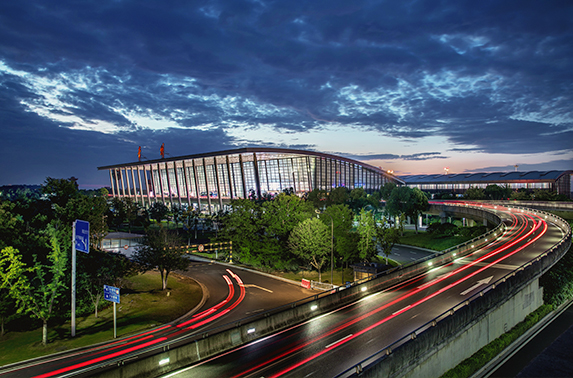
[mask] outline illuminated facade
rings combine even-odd
[[[537,189],[548,190],[571,197],[571,179],[573,171],[540,171],[518,172],[477,173],[421,175],[399,176],[408,186],[415,187],[430,193],[446,192],[458,194],[462,194],[471,187],[478,188],[485,188],[489,185],[493,185],[506,186],[513,190],[517,190],[523,188],[532,190]]]
[[[335,187],[364,188],[369,194],[388,182],[403,184],[401,180],[379,168],[350,159],[328,154],[300,150],[271,148],[242,148],[232,150],[100,167],[99,170],[108,170],[111,184],[111,195],[115,197],[129,197],[145,206],[150,206],[153,202],[160,201],[172,206],[193,206],[204,211],[212,211],[221,208],[232,199],[260,197],[268,194],[273,195],[290,188],[298,195],[317,189],[329,190]]]

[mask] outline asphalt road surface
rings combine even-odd
[[[544,252],[562,239],[564,233],[559,227],[535,214],[498,207],[495,211],[508,220],[509,226],[506,232],[471,254],[385,290],[376,292],[376,288],[371,288],[371,295],[329,313],[318,316],[298,325],[179,370],[165,376],[174,377],[314,377],[337,376],[377,352],[410,335],[418,329],[454,306],[463,302],[486,286],[494,282]]]
[[[294,284],[230,266],[213,263],[193,262],[187,271],[178,273],[192,277],[202,285],[205,290],[205,301],[201,308],[176,321],[139,334],[115,340],[96,346],[88,347],[60,354],[23,362],[0,370],[0,377],[53,377],[65,374],[89,376],[95,368],[104,369],[116,366],[117,361],[133,358],[141,357],[150,350],[166,344],[174,345],[175,340],[194,340],[193,335],[199,335],[207,329],[231,327],[234,321],[317,294],[317,291],[308,290]]]

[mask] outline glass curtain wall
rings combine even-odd
[[[330,190],[336,187],[363,188],[368,192],[379,189],[389,179],[379,172],[349,161],[317,155],[276,152],[250,152],[170,161],[164,161],[118,168],[109,168],[112,196],[128,196],[147,206],[157,201],[162,201],[169,205],[193,206],[211,211],[216,210],[232,199],[247,198],[251,195],[275,195],[291,187],[298,195],[315,189]]]

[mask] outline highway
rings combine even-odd
[[[531,212],[505,208],[498,206],[491,210],[497,212],[508,226],[504,235],[498,235],[487,244],[474,252],[447,265],[436,267],[428,272],[384,290],[376,292],[376,288],[370,288],[372,294],[355,302],[292,327],[171,373],[164,377],[315,377],[335,376],[396,341],[411,334],[418,328],[497,280],[549,249],[563,238],[564,233],[560,227]]]
[[[172,323],[166,324],[146,332],[115,340],[99,345],[23,362],[10,367],[0,369],[0,378],[22,377],[88,376],[93,373],[94,367],[116,366],[117,361],[127,358],[131,359],[144,356],[147,350],[183,338],[188,339],[208,329],[224,325],[232,326],[232,322],[265,310],[271,309],[316,294],[316,292],[288,283],[252,272],[217,264],[198,262],[194,262],[187,271],[177,273],[192,277],[203,285],[205,301],[202,307],[195,312]]]

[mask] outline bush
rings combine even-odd
[[[478,236],[482,235],[488,231],[487,227],[483,225],[477,225],[479,226],[465,227],[461,228],[460,231],[460,235],[464,236],[465,237],[474,238]]]
[[[426,232],[430,233],[434,237],[439,237],[452,236],[458,233],[459,229],[458,227],[451,223],[432,223],[427,228]]]

